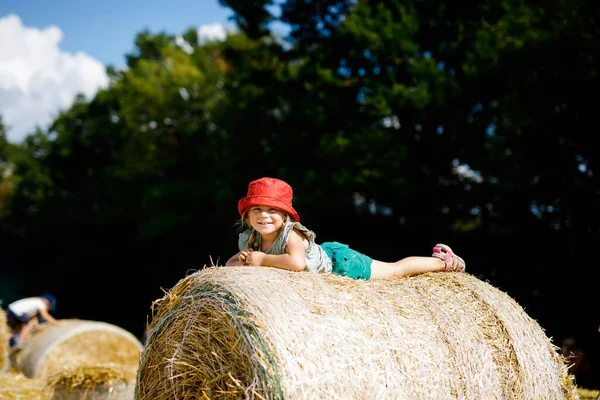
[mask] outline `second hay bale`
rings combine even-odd
[[[463,398],[510,399],[516,398],[575,399],[577,395],[563,359],[539,325],[508,295],[467,273],[432,273],[394,281],[358,281],[327,274],[297,273],[258,267],[211,267],[184,278],[156,303],[156,311],[148,328],[148,338],[141,356],[136,385],[136,398],[157,400],[196,398],[224,399],[232,398],[299,399]]]
[[[58,326],[46,326],[26,341],[17,357],[16,368],[31,378],[46,378],[65,369],[91,365],[115,364],[133,368],[137,367],[142,346],[141,342],[133,335],[124,329],[112,324],[98,321],[80,320],[61,320]]]

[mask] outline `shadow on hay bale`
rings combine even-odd
[[[153,305],[153,314],[137,374],[136,400],[152,400],[201,398],[218,399],[243,398],[276,399],[577,399],[577,394],[563,358],[538,324],[508,295],[467,273],[431,273],[393,281],[358,281],[329,274],[297,273],[272,268],[250,267],[208,267],[181,280]]]
[[[0,308],[0,373],[6,372],[10,366],[9,355],[9,347],[10,333],[9,328],[7,324],[7,319],[6,314],[4,310]]]
[[[15,368],[31,378],[45,378],[65,369],[91,365],[113,364],[128,367],[137,368],[142,345],[140,341],[129,332],[117,326],[105,322],[82,320],[69,320],[63,319],[57,326],[49,325],[42,328],[23,344],[19,352],[13,356],[13,363]]]

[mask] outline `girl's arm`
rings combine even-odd
[[[240,261],[239,257],[242,252],[239,252],[234,255],[227,261],[225,265],[228,266],[240,266],[244,264]]]
[[[264,266],[278,268],[293,271],[303,271],[306,266],[306,247],[304,237],[294,229],[290,234],[287,245],[285,249],[286,253],[279,255],[273,255],[258,251],[251,251],[251,249],[246,250],[246,261],[244,265]],[[243,256],[245,252],[242,252]]]

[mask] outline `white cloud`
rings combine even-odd
[[[59,44],[63,37],[63,33],[59,27],[53,26],[42,29],[25,27],[18,16],[12,14],[0,19],[0,114],[8,129],[7,137],[10,142],[19,143],[38,126],[45,128],[58,114],[60,110],[69,109],[76,94],[81,93],[88,98],[93,97],[97,90],[108,85],[108,77],[103,64],[81,51],[73,54],[59,50]]]
[[[202,44],[208,41],[224,41],[228,34],[233,34],[236,30],[234,25],[218,23],[201,25],[197,30],[199,44]],[[193,47],[181,36],[176,36],[176,44],[184,51],[189,54],[193,53]]]
[[[234,29],[221,23],[214,23],[212,24],[203,25],[198,28],[198,38],[200,43],[207,41],[221,40],[219,41],[225,40],[227,34]]]

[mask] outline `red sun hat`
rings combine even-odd
[[[238,201],[238,210],[241,217],[247,208],[254,206],[270,206],[281,210],[289,214],[294,221],[299,222],[300,218],[298,214],[292,206],[293,191],[290,185],[283,181],[275,178],[264,177],[253,181],[249,183],[247,196]]]

